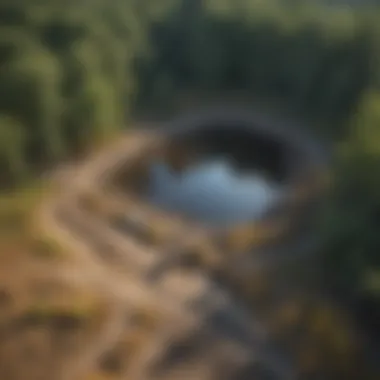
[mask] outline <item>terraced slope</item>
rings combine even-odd
[[[297,374],[288,353],[279,349],[274,336],[247,304],[247,289],[251,291],[250,300],[259,300],[270,288],[273,295],[284,291],[284,283],[275,275],[285,267],[284,263],[311,249],[312,237],[301,234],[297,224],[301,217],[299,212],[314,195],[321,180],[312,181],[307,176],[307,186],[302,187],[300,180],[295,181],[286,204],[268,214],[261,222],[242,225],[229,229],[207,228],[202,224],[179,215],[168,214],[147,203],[130,188],[154,157],[168,155],[169,160],[178,158],[168,147],[178,143],[177,137],[185,136],[195,126],[198,131],[211,121],[219,123],[234,120],[251,125],[252,115],[211,111],[210,114],[179,120],[174,133],[172,129],[128,133],[118,143],[58,178],[62,185],[59,193],[43,205],[36,221],[40,235],[45,236],[76,255],[86,269],[87,275],[96,278],[114,298],[120,315],[110,322],[102,335],[70,368],[70,372],[62,372],[62,380],[103,373],[134,380],[163,379],[296,379]],[[272,134],[277,139],[283,139],[284,144],[298,144],[312,171],[317,167],[322,175],[325,168],[313,151],[298,141]],[[134,336],[141,327],[145,341],[136,344]],[[270,131],[258,118],[252,125]],[[260,281],[264,274],[268,276],[266,284]]]

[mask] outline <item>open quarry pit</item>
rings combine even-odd
[[[289,283],[286,267],[312,251],[312,239],[304,227],[313,219],[326,186],[326,162],[318,147],[289,129],[275,128],[275,124],[244,111],[222,109],[184,116],[158,129],[131,131],[113,147],[85,163],[67,180],[60,196],[46,204],[41,215],[42,225],[61,245],[68,246],[101,273],[107,274],[107,281],[115,282],[113,293],[121,295],[129,314],[143,302],[162,316],[161,327],[149,337],[149,343],[125,374],[127,378],[153,380],[177,378],[206,380],[281,379],[297,379],[288,354],[271,343],[273,338],[258,318],[260,298],[270,302],[270,297],[281,296]]]
[[[326,163],[318,150],[318,146],[295,132],[284,128],[276,128],[273,124],[241,110],[211,110],[204,114],[179,118],[171,122],[167,127],[149,133],[158,135],[155,143],[140,152],[125,165],[120,165],[111,178],[112,187],[131,201],[144,205],[144,209],[161,214],[162,218],[176,218],[185,224],[206,231],[211,243],[229,252],[247,252],[259,247],[269,245],[300,231],[312,221],[317,210],[318,200],[326,187]],[[125,225],[132,224],[127,222],[129,210],[125,210]],[[149,228],[146,223],[140,222],[140,228]]]

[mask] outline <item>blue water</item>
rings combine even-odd
[[[258,220],[273,203],[279,200],[283,191],[278,185],[271,183],[256,173],[241,174],[234,170],[227,160],[215,159],[188,168],[181,173],[175,173],[163,162],[155,162],[150,169],[150,183],[148,189],[148,197],[151,202],[168,211],[173,211],[204,222],[208,224],[229,225],[239,222]]]

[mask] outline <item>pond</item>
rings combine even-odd
[[[147,196],[150,202],[169,212],[175,212],[210,225],[229,226],[238,223],[258,220],[272,206],[281,199],[284,190],[280,184],[267,178],[257,171],[239,171],[225,158],[211,158],[200,163],[191,165],[179,173],[174,171],[163,161],[156,161],[151,165],[148,180]]]

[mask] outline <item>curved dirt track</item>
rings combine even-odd
[[[83,208],[80,202],[82,194],[94,193],[105,202],[111,197],[101,186],[107,176],[119,165],[128,161],[128,155],[132,156],[147,145],[156,143],[153,135],[149,132],[149,128],[141,128],[142,132],[135,132],[128,134],[114,145],[56,178],[62,189],[56,196],[45,202],[38,215],[40,232],[52,237],[68,250],[75,253],[77,259],[83,262],[90,276],[95,277],[120,305],[120,310],[133,310],[141,305],[148,305],[163,315],[163,321],[159,330],[151,338],[148,346],[125,374],[125,378],[136,380],[173,379],[180,373],[182,379],[216,380],[221,378],[218,368],[222,363],[229,363],[231,373],[225,372],[223,379],[238,379],[242,370],[251,368],[254,373],[258,361],[273,372],[274,379],[297,379],[286,356],[270,344],[267,331],[250,313],[231,296],[229,291],[213,283],[206,270],[190,271],[179,268],[176,260],[170,257],[171,250],[152,248],[113,228],[107,220]],[[81,358],[73,361],[69,372],[62,372],[62,380],[77,378],[88,371],[103,353],[115,345],[124,327],[121,317],[116,315],[109,323],[98,342]],[[199,355],[194,353],[182,360],[180,364],[170,365],[159,371],[156,367],[165,362],[165,353],[176,340],[188,339],[200,332],[208,337],[197,344],[195,351],[199,351]],[[290,247],[274,247],[275,252],[266,252],[251,260],[252,269],[279,263],[279,255],[284,261],[289,255]],[[301,239],[295,239],[290,258],[307,251],[311,251],[312,239],[308,237]],[[175,247],[173,254],[184,251],[184,246],[200,234],[196,231],[185,231],[188,236],[180,246]],[[161,267],[159,276],[152,283],[149,274]],[[319,159],[323,160],[327,157],[323,151],[315,152]],[[219,328],[216,316],[222,321]],[[163,260],[168,260],[168,265],[163,265]],[[195,118],[189,117],[188,121],[193,122]]]

